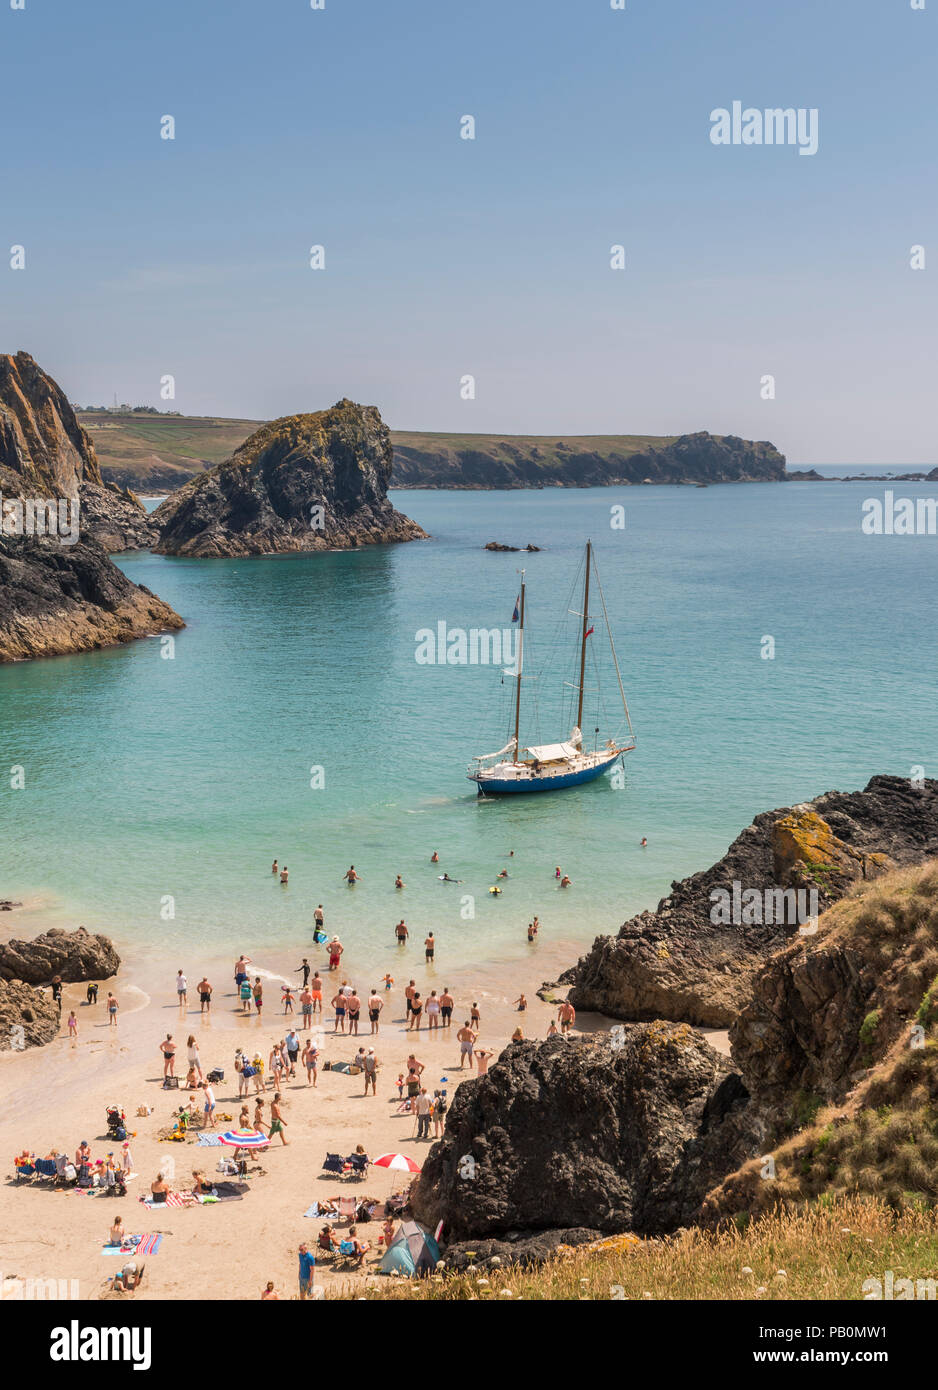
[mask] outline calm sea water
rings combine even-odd
[[[145,555],[120,558],[122,569],[169,601],[189,623],[167,661],[156,638],[105,652],[0,667],[0,768],[24,766],[26,790],[1,790],[0,896],[26,900],[50,916],[154,947],[199,942],[216,947],[309,945],[313,906],[324,903],[330,930],[385,947],[401,914],[419,935],[432,926],[454,967],[523,951],[524,925],[535,911],[553,936],[586,942],[662,896],[673,880],[712,862],[759,810],[862,784],[876,772],[937,774],[935,601],[938,537],[866,537],[858,527],[864,484],[814,484],[493,493],[395,492],[394,502],[432,533],[432,541],[335,555],[199,562]],[[425,666],[415,662],[415,633],[423,627],[509,627],[522,562],[528,571],[532,649],[545,651],[568,596],[587,535],[595,544],[638,741],[621,788],[603,781],[566,792],[479,802],[464,772],[469,757],[505,743],[509,687],[492,666]],[[522,739],[565,737],[545,684],[531,687]],[[531,556],[483,552],[492,540],[544,548]],[[285,890],[269,874],[275,855],[291,872]],[[499,898],[487,893],[502,866],[512,874]],[[626,506],[625,530],[610,528],[610,506]],[[363,881],[350,891],[341,876],[353,861]],[[557,890],[554,865],[571,874],[573,888]],[[904,495],[934,495],[934,486],[904,484]],[[313,766],[324,768],[324,787],[309,786]],[[774,660],[761,657],[765,636],[775,638]],[[443,868],[464,884],[440,884]],[[460,915],[471,894],[475,916]],[[534,725],[534,690],[543,719]],[[170,897],[176,917],[160,915]]]

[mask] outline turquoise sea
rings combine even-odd
[[[313,906],[324,903],[329,929],[386,947],[401,914],[419,936],[433,927],[453,967],[523,952],[525,922],[537,911],[551,937],[586,942],[661,898],[673,880],[712,862],[756,812],[834,788],[857,788],[876,772],[938,774],[936,604],[938,537],[869,537],[859,529],[866,484],[811,484],[468,493],[394,492],[394,503],[429,531],[431,541],[349,553],[223,561],[190,561],[147,555],[121,556],[122,569],[170,602],[188,621],[167,660],[157,638],[104,652],[0,667],[0,897],[25,900],[45,919],[108,931],[122,943],[308,946]],[[418,665],[414,635],[423,627],[509,627],[522,563],[527,569],[533,652],[564,611],[586,537],[595,545],[637,739],[622,788],[607,780],[565,792],[479,802],[464,773],[470,755],[500,748],[507,736],[506,691],[496,666]],[[551,717],[551,689],[540,685],[541,728],[528,702],[521,740],[564,738],[570,727]],[[488,540],[544,547],[533,556],[485,553]],[[282,889],[269,872],[274,856],[289,866],[290,884]],[[8,789],[8,767],[25,768],[25,790]],[[502,866],[512,874],[499,898],[487,893]],[[899,484],[903,495],[934,495],[934,484]],[[363,881],[350,891],[341,876],[353,861]],[[625,506],[625,529],[611,529],[610,507]],[[558,891],[554,865],[571,874],[572,889]],[[312,767],[323,768],[324,786],[310,787]],[[774,637],[774,659],[763,659],[764,637]],[[439,883],[444,868],[463,885]]]

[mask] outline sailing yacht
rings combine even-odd
[[[576,724],[566,740],[556,743],[522,746],[520,742],[522,686],[524,676],[525,572],[521,574],[517,660],[514,670],[504,673],[516,681],[514,708],[514,733],[506,745],[495,753],[476,756],[470,764],[466,776],[477,784],[479,796],[554,790],[587,783],[604,774],[626,753],[634,749],[635,743],[619,666],[591,544],[587,540],[579,649],[579,673]],[[602,746],[589,750],[583,748],[582,726],[587,642],[595,630],[589,613],[591,577],[594,571],[629,736],[621,743],[611,738]]]

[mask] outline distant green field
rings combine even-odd
[[[176,488],[200,471],[224,460],[263,422],[209,417],[183,417],[92,412],[78,412],[78,419],[91,435],[105,478],[138,491],[164,491]]]
[[[263,421],[237,419],[81,411],[77,417],[91,434],[105,477],[138,492],[162,492],[179,487],[197,473],[226,459]],[[469,454],[493,462],[515,463],[522,455],[534,466],[555,470],[564,463],[564,454],[622,458],[672,443],[675,437],[595,435],[584,436],[456,434],[392,430],[392,441],[400,463],[400,482],[405,483],[432,455],[444,469],[455,464],[458,454]]]

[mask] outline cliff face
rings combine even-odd
[[[185,626],[181,618],[165,603],[143,586],[135,586],[113,563],[102,546],[91,539],[66,546],[54,539],[0,539],[0,662],[91,650]]]
[[[714,436],[705,431],[658,443],[605,436],[564,439],[482,436],[394,436],[394,486],[473,489],[656,483],[710,483],[779,480],[786,478],[784,457],[771,443],[746,441],[734,436]]]
[[[0,492],[5,497],[67,498],[78,500],[81,535],[99,540],[108,550],[116,551],[151,545],[153,536],[144,507],[133,494],[103,481],[92,441],[80,424],[61,387],[39,367],[29,353],[19,352],[15,355],[0,355]]]
[[[390,436],[377,410],[342,400],[329,410],[279,419],[257,431],[225,462],[192,480],[159,507],[152,517],[160,532],[157,552],[202,558],[349,548],[364,545],[424,538],[421,528],[393,508],[386,495],[392,465]]]
[[[766,912],[749,913],[759,921],[712,921],[714,889],[732,895],[734,882],[763,896],[774,889],[816,892],[819,912],[837,900],[856,882],[872,879],[891,866],[917,862],[938,853],[938,782],[928,780],[920,790],[901,777],[874,777],[863,792],[825,794],[810,803],[759,814],[716,865],[675,884],[655,912],[644,912],[623,925],[616,937],[601,937],[562,981],[573,984],[569,996],[576,1007],[628,1020],[667,1018],[705,1026],[728,1027],[748,1001],[755,975],[773,953],[799,934],[799,921],[765,923]]]
[[[135,497],[103,482],[93,448],[60,387],[24,352],[0,357],[0,491],[4,500],[0,537],[0,662],[87,650],[184,625],[177,613],[147,590],[132,584],[113,564],[107,552],[149,545],[154,537],[146,513]],[[41,508],[42,530],[24,523],[24,505],[42,502],[54,504],[51,515]]]

